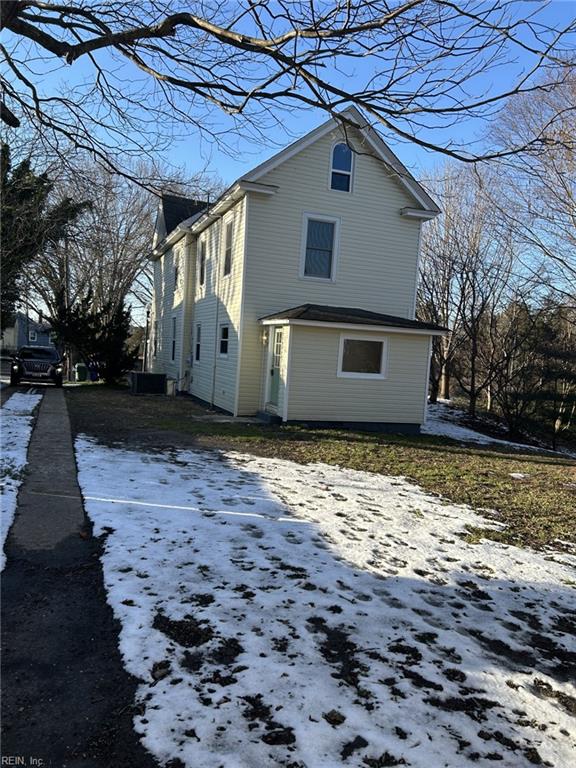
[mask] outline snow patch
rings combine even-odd
[[[399,477],[389,477],[319,464],[305,465],[232,453],[177,451],[150,453],[101,446],[89,438],[76,440],[79,481],[95,534],[104,536],[103,566],[108,599],[121,624],[120,647],[125,667],[140,680],[134,723],[146,747],[161,762],[192,768],[272,766],[299,768],[393,765],[463,767],[497,763],[508,768],[526,768],[542,760],[554,766],[570,765],[574,748],[575,692],[569,681],[575,670],[576,594],[572,587],[576,558],[556,552],[541,554],[486,540],[474,545],[465,542],[466,526],[501,527],[465,506],[448,504]]]
[[[22,481],[22,474],[27,462],[27,450],[33,426],[33,412],[43,396],[39,394],[26,394],[16,392],[6,401],[1,410],[2,448],[0,459],[0,482],[1,504],[0,527],[0,570],[4,569],[6,561],[4,550],[4,544],[13,521],[16,507],[18,489]]]

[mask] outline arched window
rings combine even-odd
[[[350,192],[352,185],[352,163],[353,165],[352,151],[348,145],[344,143],[338,143],[333,148],[332,153],[331,176],[331,189],[341,191]]]

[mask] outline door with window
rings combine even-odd
[[[270,404],[278,407],[279,401],[280,379],[280,371],[282,355],[283,333],[283,328],[274,328],[272,336],[271,364],[270,369],[270,376],[269,399]]]

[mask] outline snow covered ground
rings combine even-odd
[[[492,444],[520,449],[524,451],[541,451],[541,448],[499,439],[483,434],[464,426],[458,423],[465,417],[465,413],[444,403],[428,404],[427,419],[426,424],[422,425],[421,432],[425,434],[441,436],[464,442],[469,442],[487,445]]]
[[[406,766],[433,768],[496,764],[512,768],[541,764],[564,768],[572,763],[576,741],[575,646],[576,623],[575,558],[559,553],[542,554],[489,541],[474,545],[463,542],[464,525],[498,526],[466,507],[450,505],[403,480],[319,464],[303,466],[285,461],[214,452],[170,451],[155,454],[102,446],[85,437],[76,441],[80,486],[97,535],[105,535],[104,574],[110,603],[121,624],[120,647],[126,668],[139,679],[134,727],[161,765],[173,768],[312,768]]]
[[[39,394],[30,394],[15,392],[6,402],[1,410],[1,428],[2,448],[0,458],[0,480],[1,502],[0,531],[0,571],[5,565],[4,544],[15,514],[18,489],[22,480],[22,474],[27,462],[27,450],[32,430],[33,422],[32,413],[43,396]]]

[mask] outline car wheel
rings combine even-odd
[[[63,385],[63,381],[62,376],[56,376],[54,379],[54,383],[56,387],[62,387]]]
[[[19,377],[12,374],[10,376],[10,386],[17,386],[20,384],[20,380]]]

